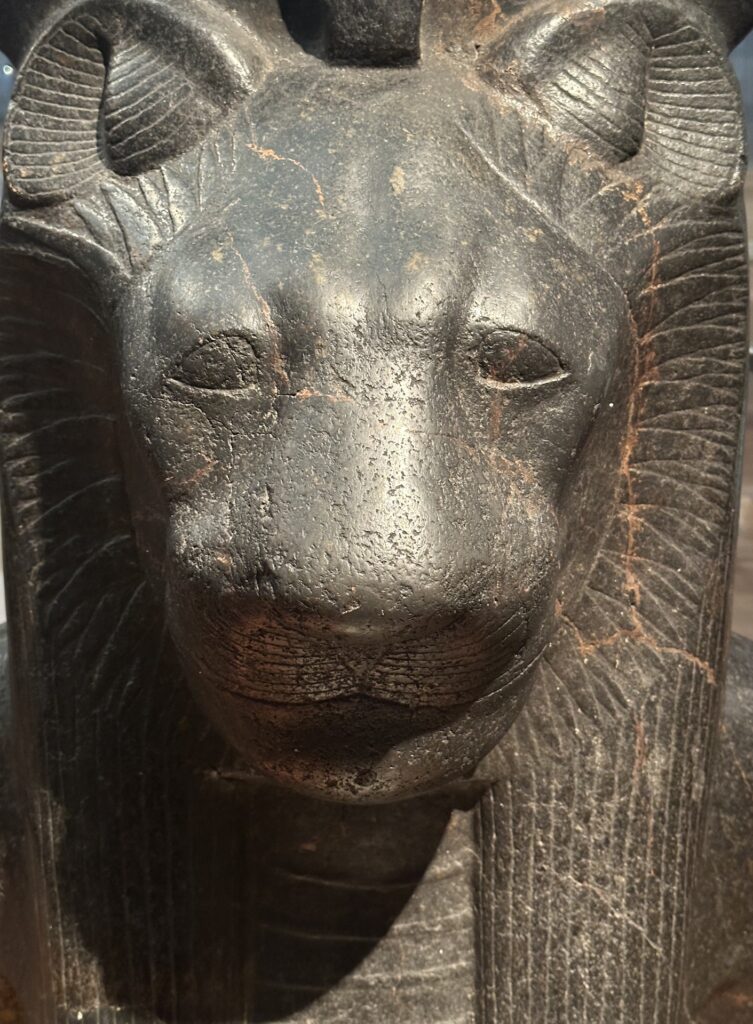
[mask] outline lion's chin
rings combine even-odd
[[[293,704],[260,701],[233,693],[198,694],[200,703],[243,763],[255,773],[279,785],[319,799],[353,803],[383,803],[406,799],[436,790],[472,776],[478,763],[503,736],[520,712],[530,687],[535,665],[493,693],[465,703],[443,707],[413,706],[360,694]]]

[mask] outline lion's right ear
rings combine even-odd
[[[718,32],[720,7],[715,0],[682,0],[614,0],[544,0],[501,27],[498,40],[485,53],[487,79],[526,96],[555,129],[565,146],[576,149],[624,182],[632,181],[640,193],[658,188],[690,201],[727,202],[738,197],[744,165],[744,145],[739,89],[725,58],[731,24],[726,22],[724,37]]]
[[[42,37],[22,66],[7,118],[4,151],[4,168],[10,197],[18,204],[33,205],[58,202],[78,194],[97,179],[109,173],[131,176],[152,169],[195,145],[224,114],[253,86],[251,63],[231,52],[211,19],[188,20],[149,0],[93,0],[78,6]]]

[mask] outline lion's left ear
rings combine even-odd
[[[585,157],[598,161],[621,176],[639,180],[644,191],[663,187],[687,198],[722,202],[739,190],[744,164],[744,138],[738,86],[728,63],[725,42],[705,8],[690,0],[599,0],[551,0],[511,20],[483,58],[487,76],[507,91],[524,93],[562,135],[569,148],[583,148]],[[706,4],[724,4],[727,0],[706,0]]]
[[[56,203],[75,197],[109,174],[126,178],[153,169],[196,145],[250,89],[263,67],[263,56],[241,51],[247,36],[236,25],[235,38],[239,45],[229,45],[223,34],[225,23],[216,7],[206,7],[203,18],[187,17],[175,4],[172,9],[154,0],[82,0],[42,34],[21,66],[5,129],[4,166],[9,193],[15,204],[29,206]]]

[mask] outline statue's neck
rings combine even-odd
[[[430,1020],[466,1024],[475,1023],[476,933],[474,898],[478,869],[473,810],[460,810],[445,798],[431,798],[388,807],[358,808],[314,803],[270,790],[260,797],[257,823],[258,873],[257,994],[261,1020],[292,1019],[303,1024],[334,1020],[357,1020],[364,1024],[400,1019],[401,1024]]]
[[[95,717],[99,730],[69,731],[54,707],[48,716],[48,736],[66,757],[41,763],[51,792],[45,803],[31,784],[25,813],[37,842],[19,869],[43,880],[38,900],[47,917],[44,931],[36,927],[29,894],[16,886],[12,901],[23,937],[4,966],[33,1020],[46,1024],[82,1020],[122,1024],[200,1020],[207,1022],[321,1024],[339,1021],[454,1024],[477,1024],[477,900],[479,877],[475,808],[479,786],[383,807],[345,806],[306,799],[212,766],[222,763],[222,749],[202,735],[180,676],[167,661],[139,683],[146,708],[134,702],[119,715]],[[140,734],[122,724],[131,711]]]

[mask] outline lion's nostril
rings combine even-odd
[[[257,596],[264,599],[273,600],[278,592],[279,584],[277,575],[268,561],[262,560],[260,564],[255,568],[252,578],[252,589]]]

